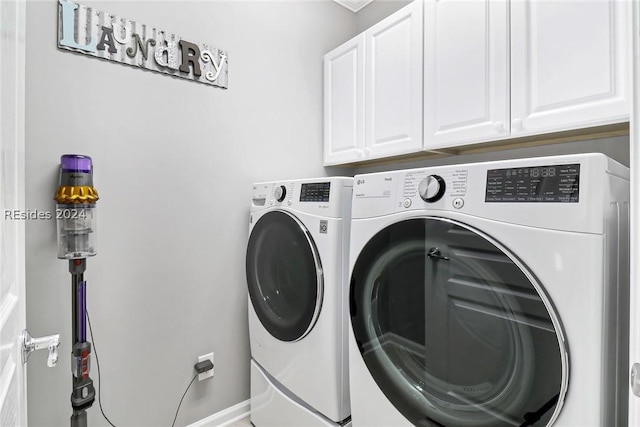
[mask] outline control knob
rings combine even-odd
[[[445,182],[443,178],[437,175],[430,175],[422,180],[419,185],[418,190],[421,198],[425,201],[431,203],[435,202],[441,199],[445,193],[446,186]]]
[[[282,202],[286,197],[286,188],[284,185],[280,185],[275,188],[274,192],[274,196],[275,198],[278,202]]]

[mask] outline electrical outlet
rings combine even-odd
[[[214,366],[212,369],[206,372],[198,374],[198,381],[200,381],[208,378],[212,378],[214,375],[214,371],[215,367],[214,360],[214,354],[213,352],[198,357],[198,358],[197,362],[201,362],[206,360],[210,360]]]

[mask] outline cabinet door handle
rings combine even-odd
[[[493,127],[494,131],[499,132],[503,132],[505,131],[505,127],[503,122],[499,121],[493,123]]]
[[[525,129],[524,128],[522,119],[519,119],[517,118],[512,120],[512,129],[517,131]]]
[[[361,149],[356,149],[356,155],[359,159],[360,158],[364,156],[364,151]]]
[[[369,155],[371,151],[371,149],[367,147],[365,148],[364,149],[364,156],[369,156]]]

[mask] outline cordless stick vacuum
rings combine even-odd
[[[95,399],[95,391],[92,380],[89,376],[91,345],[86,336],[86,281],[82,278],[86,268],[86,258],[96,255],[96,203],[99,197],[93,185],[93,171],[91,158],[83,155],[67,155],[62,155],[59,176],[59,185],[55,194],[57,223],[58,259],[69,259],[69,271],[72,277],[72,328],[73,342],[71,363],[73,378],[73,388],[71,396],[71,403],[73,411],[70,421],[71,427],[87,427],[87,409],[92,406]]]

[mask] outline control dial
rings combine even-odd
[[[282,202],[286,197],[286,188],[284,185],[280,185],[275,188],[274,192],[274,196],[275,198],[278,202]]]
[[[437,175],[430,175],[422,180],[419,185],[418,190],[421,198],[425,201],[431,203],[435,202],[441,199],[445,193],[446,186],[445,182],[443,178]]]

